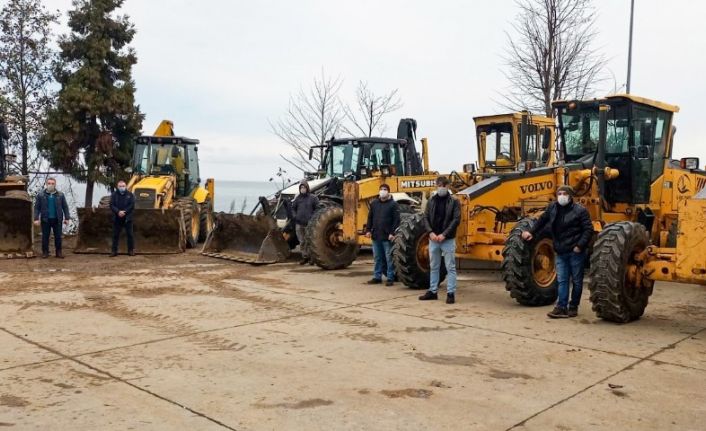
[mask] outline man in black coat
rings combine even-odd
[[[110,257],[114,257],[118,255],[118,249],[120,233],[124,228],[127,238],[128,256],[135,256],[134,247],[134,240],[132,219],[135,203],[135,199],[134,194],[127,190],[127,186],[125,181],[121,180],[117,184],[117,190],[111,195],[110,207],[112,212],[113,232],[112,251]]]
[[[383,269],[386,268],[386,285],[391,287],[394,283],[395,271],[392,259],[392,243],[395,233],[400,223],[400,208],[390,194],[390,187],[386,184],[382,184],[379,189],[379,196],[371,202],[366,227],[366,237],[371,238],[374,256],[374,273],[373,277],[367,284],[382,284]]]
[[[36,196],[34,208],[34,222],[37,227],[41,225],[42,239],[42,258],[47,258],[49,255],[49,240],[52,230],[54,235],[55,252],[57,258],[64,258],[62,251],[62,224],[68,224],[71,218],[67,202],[64,194],[56,189],[56,180],[50,176],[46,181],[45,189]]]
[[[317,208],[319,203],[318,197],[311,193],[309,185],[306,181],[301,181],[299,188],[299,193],[293,202],[292,207],[297,238],[300,244],[302,259],[299,264],[303,265],[309,263],[308,246],[308,239],[306,235],[306,229],[309,222]]]
[[[587,209],[577,203],[573,202],[573,189],[567,185],[557,188],[557,201],[550,203],[545,211],[534,224],[531,231],[522,232],[522,238],[526,241],[531,241],[533,237],[548,227],[551,231],[556,259],[556,269],[559,295],[556,307],[547,315],[552,318],[577,317],[583,286],[584,270],[588,247],[593,234],[593,225]],[[570,303],[569,300],[569,281],[570,277],[573,283]]]

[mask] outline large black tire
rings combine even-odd
[[[199,229],[198,242],[204,242],[212,230],[213,230],[214,224],[213,208],[210,200],[207,200],[200,205],[200,220]]]
[[[358,255],[359,247],[357,244],[345,243],[340,240],[343,218],[343,207],[336,205],[327,205],[315,211],[307,226],[306,233],[308,241],[308,250],[309,256],[312,262],[323,269],[330,270],[342,269],[351,265]]]
[[[402,217],[393,245],[392,255],[398,279],[409,288],[416,289],[428,289],[430,285],[430,266],[428,249],[429,237],[423,224],[424,213],[415,213]],[[447,271],[442,259],[440,274],[440,284],[446,277]]]
[[[110,208],[111,196],[109,195],[101,197],[101,198],[98,205],[98,208]]]
[[[542,306],[554,303],[558,295],[558,289],[555,266],[555,255],[549,231],[545,230],[537,235],[530,241],[523,240],[521,236],[522,232],[530,230],[534,223],[534,219],[526,218],[519,221],[512,230],[507,238],[503,252],[502,268],[506,289],[517,302],[526,306]]]
[[[194,248],[198,245],[200,226],[200,207],[194,199],[190,197],[181,197],[175,202],[174,209],[181,209],[185,228],[185,239],[187,248]]]
[[[643,314],[653,290],[654,281],[640,276],[641,264],[634,258],[649,246],[649,236],[643,225],[631,222],[618,222],[606,226],[599,235],[592,251],[589,288],[593,310],[599,318],[618,323],[626,323],[640,318]]]

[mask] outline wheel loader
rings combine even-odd
[[[464,258],[488,260],[500,260],[504,239],[510,228],[520,217],[523,210],[542,207],[548,200],[528,201],[519,206],[515,205],[519,193],[531,194],[535,192],[532,178],[538,173],[550,171],[556,160],[554,119],[542,116],[532,116],[527,111],[507,114],[474,118],[478,151],[478,170],[466,166],[463,170],[471,173],[470,178],[458,181],[451,187],[462,206],[462,221],[457,233],[457,255]],[[421,212],[403,219],[393,244],[393,258],[399,280],[411,288],[429,288],[429,276],[428,235],[423,226],[423,216]],[[506,180],[522,182],[522,188],[488,193]],[[361,234],[364,220],[360,214],[358,218],[358,232]],[[376,187],[372,185],[364,197],[371,198]],[[445,268],[441,267],[441,278],[445,278]],[[431,187],[436,187],[432,180]]]
[[[349,265],[357,254],[358,245],[341,242],[341,222],[343,218],[343,185],[346,180],[360,181],[377,176],[396,177],[400,175],[420,175],[425,173],[426,165],[422,159],[426,153],[426,140],[422,140],[423,156],[417,152],[415,144],[416,123],[415,119],[401,119],[398,128],[397,139],[374,137],[352,138],[332,138],[323,145],[311,147],[309,156],[312,160],[315,151],[319,151],[321,162],[317,172],[306,174],[311,191],[319,198],[320,208],[312,218],[308,235],[312,238],[310,252],[316,264],[331,269]],[[298,182],[278,192],[273,199],[260,198],[259,214],[217,214],[215,231],[204,245],[202,255],[255,264],[265,264],[283,261],[298,243],[294,230],[291,204],[298,194]],[[392,195],[405,206],[419,205],[417,197],[402,192]]]
[[[0,118],[0,258],[11,258],[20,257],[29,258],[34,257],[32,246],[33,237],[32,210],[32,203],[27,191],[28,183],[28,177],[16,175],[10,175],[15,158],[14,156],[6,153],[5,146],[9,136],[5,123]]]
[[[213,228],[214,220],[213,210],[215,189],[214,179],[208,179],[201,185],[198,151],[199,140],[175,136],[172,121],[163,120],[153,135],[140,136],[134,143],[132,166],[125,171],[130,175],[127,187],[135,196],[135,206],[133,220],[136,254],[147,254],[180,253],[205,240]],[[97,208],[78,208],[79,227],[75,253],[111,253],[112,225],[110,203],[110,196],[103,196]]]

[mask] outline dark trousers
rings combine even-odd
[[[127,239],[127,243],[128,253],[132,253],[134,250],[134,244],[133,225],[132,221],[126,221],[116,220],[113,224],[113,234],[112,249],[112,253],[116,254],[118,251],[119,240],[121,231],[125,228]]]
[[[54,235],[55,253],[60,254],[62,250],[62,228],[61,223],[58,219],[55,218],[51,219],[41,221],[42,239],[42,254],[49,254],[49,240],[52,230]]]
[[[564,308],[569,306],[578,308],[580,301],[583,287],[584,269],[586,257],[586,252],[576,253],[573,252],[569,253],[556,255],[556,264],[558,288],[558,299],[557,306]],[[573,286],[570,294],[570,279]]]

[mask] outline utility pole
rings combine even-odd
[[[631,85],[631,71],[632,55],[633,29],[634,7],[634,0],[631,0],[630,18],[629,39],[628,63],[627,68],[626,94],[629,94]]]

